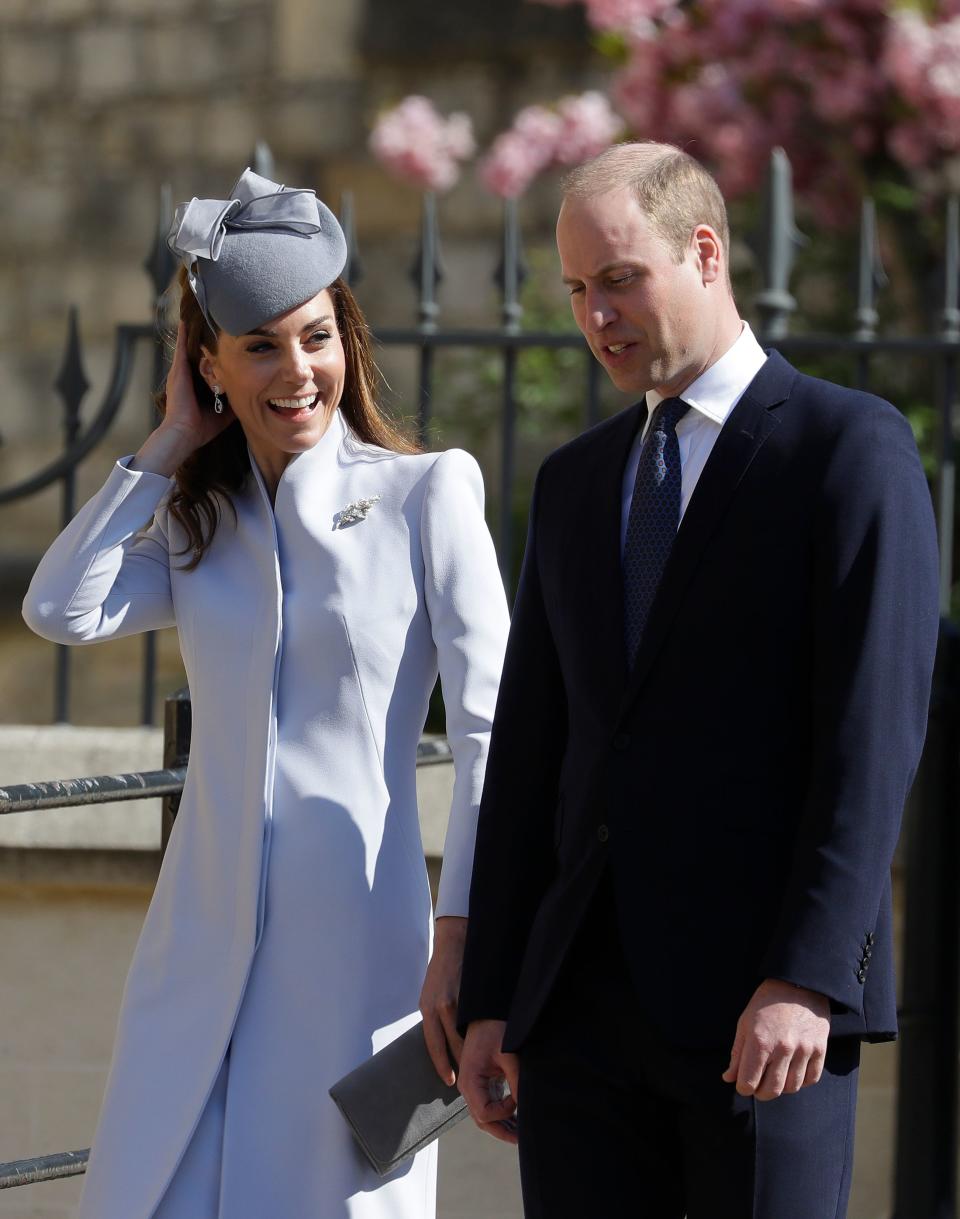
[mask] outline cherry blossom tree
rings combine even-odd
[[[678,143],[709,165],[731,200],[756,191],[773,147],[784,146],[791,159],[798,198],[824,227],[843,228],[857,222],[857,199],[869,185],[912,208],[917,197],[933,201],[960,182],[960,0],[530,0],[556,6],[579,4],[611,64],[607,89],[521,109],[508,130],[495,137],[478,164],[480,181],[493,194],[506,199],[519,197],[539,175],[554,167],[577,164],[626,134]],[[473,154],[472,134],[465,115],[441,119],[423,98],[409,98],[378,120],[370,145],[386,166],[427,189],[446,189],[457,179],[458,166]]]

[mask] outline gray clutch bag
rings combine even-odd
[[[426,1050],[421,1023],[408,1030],[332,1086],[329,1091],[368,1160],[381,1177],[387,1175],[467,1115],[466,1103],[455,1087],[443,1085]]]

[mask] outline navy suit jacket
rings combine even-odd
[[[621,484],[628,453],[645,410],[640,402],[552,453],[538,474],[481,804],[459,1012],[461,1026],[481,1017],[508,1020],[505,1049],[519,1048],[533,1025],[605,867],[612,873],[623,944],[643,1011],[677,1045],[730,1045],[739,1015],[764,977],[783,979],[825,994],[832,1001],[832,1032],[879,1040],[896,1035],[889,872],[904,804],[923,744],[938,626],[938,559],[931,501],[909,425],[881,399],[802,375],[773,352],[724,424],[682,520],[632,671],[625,662],[620,551]]]

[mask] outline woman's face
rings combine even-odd
[[[345,355],[336,323],[334,301],[326,289],[311,300],[266,322],[263,326],[239,337],[220,333],[215,353],[204,347],[200,370],[209,385],[219,385],[241,426],[263,476],[277,480],[291,457],[313,447],[323,435],[342,396],[345,372]]]

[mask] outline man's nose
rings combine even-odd
[[[613,321],[616,315],[608,299],[601,293],[588,293],[587,299],[585,303],[585,315],[588,332],[597,334]]]

